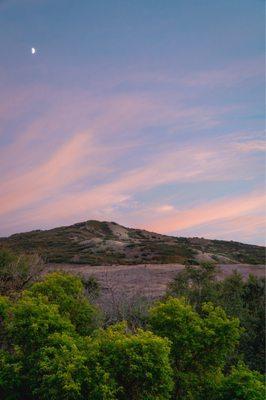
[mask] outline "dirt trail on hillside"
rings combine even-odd
[[[47,269],[50,270],[62,270],[86,276],[94,275],[100,283],[102,291],[102,297],[111,291],[115,292],[128,293],[128,295],[137,294],[150,298],[158,298],[164,294],[168,284],[175,276],[179,272],[184,268],[184,265],[178,264],[154,264],[99,266],[64,264],[50,264]],[[221,264],[218,276],[221,279],[232,273],[233,270],[238,270],[246,279],[251,272],[257,276],[264,276],[265,272],[265,267],[261,265],[257,266],[244,264]]]

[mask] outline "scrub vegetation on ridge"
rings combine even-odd
[[[265,248],[261,246],[251,245],[231,241],[213,240],[201,238],[188,238],[168,236],[143,230],[124,227],[113,222],[103,222],[90,220],[69,226],[65,226],[47,230],[39,230],[23,233],[14,234],[7,238],[0,238],[0,247],[6,247],[16,251],[20,251],[28,253],[36,252],[48,262],[67,263],[75,263],[95,265],[110,265],[114,264],[127,265],[145,263],[158,264],[175,263],[185,264],[187,262],[209,261],[228,264],[232,263],[265,264]]]

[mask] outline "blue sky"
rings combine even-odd
[[[265,235],[265,203],[264,79],[264,1],[205,1],[101,1],[1,0],[0,10],[0,236],[20,231],[64,225],[88,219],[113,220],[121,224],[184,236],[202,236],[263,244]],[[31,55],[31,46],[36,48],[36,54]]]

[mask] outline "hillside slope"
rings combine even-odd
[[[7,238],[0,238],[0,247],[7,247],[19,252],[38,252],[48,262],[84,263],[94,265],[154,263],[184,263],[188,261],[195,262],[202,260],[216,261],[222,263],[234,263],[265,264],[265,248],[261,246],[249,245],[231,241],[211,240],[200,238],[187,238],[167,236],[138,229],[127,228],[112,222],[103,222],[90,220],[69,226],[65,226],[47,230],[39,230],[23,233],[14,234]]]

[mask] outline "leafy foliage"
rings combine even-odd
[[[233,367],[231,374],[225,377],[224,378],[221,386],[219,399],[224,400],[265,400],[265,391],[264,378],[258,372],[248,370],[244,365],[240,365],[234,369]]]
[[[87,276],[89,277],[80,276],[80,278],[85,289],[86,296],[90,299],[93,300],[97,298],[100,294],[100,285],[97,279],[93,275]]]
[[[205,263],[198,266],[186,266],[185,270],[180,272],[169,286],[169,293],[173,296],[185,296],[194,307],[200,311],[203,303],[210,301],[214,304],[223,308],[229,317],[239,317],[241,327],[243,328],[240,340],[240,344],[238,352],[238,358],[244,356],[244,361],[253,369],[264,372],[265,362],[265,279],[250,275],[245,282],[242,275],[235,271],[223,280],[218,281],[216,277],[216,267]]]
[[[7,322],[7,328],[8,334],[12,339],[13,343],[20,346],[28,353],[30,353],[46,343],[47,337],[51,334],[57,332],[74,332],[74,328],[69,319],[60,314],[57,305],[51,304],[47,301],[45,297],[41,296],[33,297],[26,294],[10,307],[10,318]]]
[[[103,329],[101,325],[100,310],[89,302],[87,292],[91,284],[95,290],[95,281],[84,282],[79,277],[57,272],[46,275],[23,291],[9,297],[0,296],[0,399],[7,400],[174,400],[262,400],[264,395],[264,383],[260,374],[250,370],[243,364],[235,365],[232,356],[242,333],[242,345],[246,343],[238,319],[233,316],[237,313],[250,324],[250,331],[254,336],[250,340],[257,346],[255,340],[261,340],[258,321],[261,317],[264,287],[261,281],[251,276],[246,283],[235,273],[223,283],[216,281],[213,266],[205,265],[200,269],[188,268],[171,287],[172,291],[178,289],[190,299],[192,305],[185,297],[177,298],[171,297],[153,304],[150,310],[145,330],[124,322]],[[203,301],[208,299],[206,287],[213,289],[208,293],[213,301],[224,306]],[[7,252],[3,264],[11,263]],[[252,314],[254,319],[246,318]]]
[[[104,368],[117,383],[119,390],[117,395],[117,399],[122,400],[132,399],[145,400],[151,400],[156,399],[161,400],[165,400],[169,399],[173,387],[171,366],[169,362],[170,344],[167,340],[156,336],[150,332],[139,330],[134,334],[130,333],[126,331],[127,327],[122,323],[101,331],[96,335],[96,339],[99,346],[101,361],[100,363]]]
[[[180,397],[186,399],[195,398],[200,394],[201,388],[205,391],[205,385],[211,380],[216,380],[226,362],[228,357],[237,344],[240,333],[238,319],[228,319],[224,311],[219,307],[215,308],[210,304],[203,305],[202,310],[202,315],[199,314],[183,299],[170,298],[157,304],[150,311],[150,324],[151,328],[157,335],[168,338],[172,342],[171,353],[177,383],[176,387],[176,391]]]
[[[201,264],[198,266],[194,266],[188,263],[183,270],[178,273],[174,279],[169,285],[169,293],[180,296],[184,296],[188,298],[192,304],[196,306],[199,309],[202,303],[207,301],[211,301],[215,300],[216,291],[212,284],[216,282],[217,268],[215,264],[206,262]]]
[[[45,296],[49,302],[57,305],[61,314],[68,317],[75,327],[77,332],[82,335],[89,335],[98,325],[100,317],[100,313],[95,306],[91,305],[85,296],[84,287],[79,277],[60,272],[54,272],[45,277],[44,281],[36,283],[29,289],[28,294],[31,296],[35,297],[39,295]]]
[[[62,399],[124,400],[165,399],[170,398],[173,384],[169,356],[170,350],[168,341],[149,332],[139,331],[131,334],[125,326],[115,326],[105,330],[95,330],[96,326],[92,317],[98,311],[86,300],[81,280],[77,277],[59,273],[47,275],[41,282],[33,284],[31,288],[23,292],[21,297],[12,301],[0,296],[1,345],[0,356],[0,397],[7,400]]]
[[[99,362],[99,351],[95,342],[86,343],[80,338],[75,338],[65,333],[55,333],[49,337],[47,345],[41,349],[38,362],[36,368],[36,377],[34,381],[35,385],[33,392],[38,398],[50,400],[54,400],[63,398],[69,400],[90,399],[100,400],[116,399],[115,395],[117,391],[116,383],[112,381]]]

